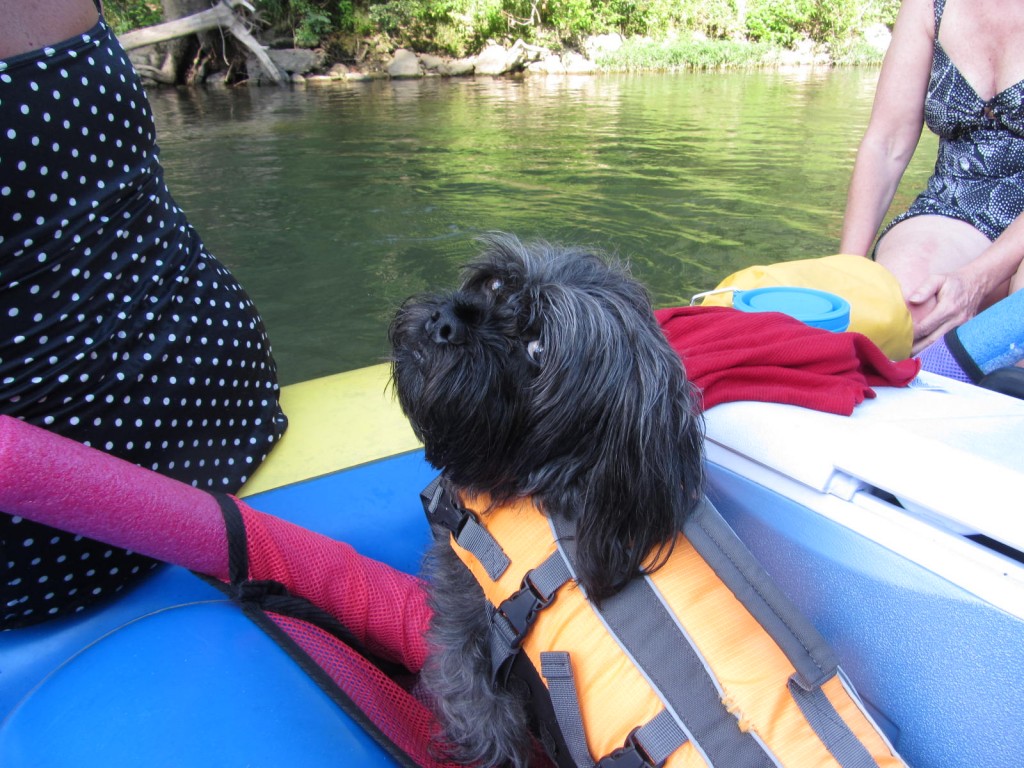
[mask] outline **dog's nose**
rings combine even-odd
[[[456,315],[452,307],[446,306],[434,311],[426,324],[426,330],[431,339],[438,344],[451,344],[458,345],[463,343],[465,339],[465,324]]]

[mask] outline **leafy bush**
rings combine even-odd
[[[629,39],[616,51],[601,56],[597,62],[602,68],[618,71],[671,70],[710,70],[731,68],[752,67],[762,64],[772,49],[769,44],[750,44],[734,41],[679,40],[667,42]]]
[[[479,50],[488,39],[522,39],[554,47],[577,46],[590,35],[615,31],[627,37],[644,36],[670,44],[659,52],[670,60],[683,55],[716,67],[719,56],[729,60],[740,55],[733,43],[745,41],[786,48],[805,38],[830,45],[837,52],[856,52],[858,34],[873,23],[893,24],[901,0],[635,0],[253,0],[260,22],[301,47],[337,43],[340,35],[372,36],[383,33],[396,45],[462,56]],[[105,13],[117,32],[161,21],[159,0],[105,0]],[[702,39],[724,43],[721,54],[714,54],[699,44]],[[652,53],[638,49],[633,54],[643,57]]]
[[[272,29],[279,30],[291,36],[296,47],[318,47],[332,32],[344,30],[346,26],[351,27],[354,11],[352,0],[254,0],[254,5],[261,20]]]
[[[106,0],[103,4],[103,15],[116,34],[120,34],[127,31],[157,24],[163,20],[163,13],[161,3],[157,0]]]
[[[749,38],[788,48],[804,37],[819,43],[842,47],[849,45],[859,32],[871,24],[881,22],[891,27],[899,7],[899,0],[787,0],[754,0],[746,16],[746,30]]]
[[[291,5],[293,12],[297,18],[297,22],[294,28],[294,39],[296,47],[317,47],[323,38],[336,26],[332,22],[332,17],[325,9],[317,6],[313,0],[291,0]]]
[[[792,47],[801,38],[808,35],[815,6],[814,0],[755,0],[748,11],[746,18],[746,30],[750,39],[786,48]]]

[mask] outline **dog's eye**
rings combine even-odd
[[[489,285],[489,288],[492,293],[497,293],[503,288],[504,282],[499,278],[494,278]]]
[[[543,346],[540,341],[536,339],[529,342],[526,347],[527,355],[535,362],[539,362],[544,350]]]

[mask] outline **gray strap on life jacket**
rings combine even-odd
[[[511,667],[511,661],[520,650],[523,639],[536,619],[537,612],[549,605],[558,589],[573,577],[561,554],[556,551],[538,566],[525,574],[520,589],[490,611],[490,654],[493,680],[503,684]],[[497,541],[479,522],[473,513],[462,506],[441,475],[435,478],[420,494],[425,513],[430,523],[451,533],[460,547],[469,552],[479,561],[492,581],[497,581],[510,565],[510,560]]]
[[[511,666],[510,662],[519,651],[526,635],[536,619],[538,612],[550,604],[559,588],[573,577],[562,555],[556,550],[538,566],[525,574],[520,589],[491,611],[490,620],[490,651],[493,680],[503,683]]]
[[[569,654],[565,652],[541,652],[541,674],[545,679],[558,726],[573,761],[578,768],[591,768],[595,765],[587,744],[580,711],[580,706]]]
[[[736,717],[727,710],[716,682],[706,667],[703,659],[646,579],[638,578],[595,608],[608,628],[653,685],[674,715],[683,735],[677,747],[683,745],[687,734],[711,766],[743,766],[747,768],[773,768],[777,763],[753,735],[740,730]],[[571,563],[576,563],[573,525],[552,516],[559,545]]]
[[[470,516],[466,520],[461,529],[456,536],[456,540],[461,547],[474,554],[485,569],[492,580],[497,580],[509,566],[510,562],[508,557],[494,538],[474,517]]]
[[[433,525],[439,525],[453,535],[460,546],[474,555],[485,569],[492,580],[497,580],[509,566],[510,560],[493,536],[480,524],[473,513],[460,505],[452,492],[447,489],[442,475],[438,475],[420,494],[422,503],[429,522]]]
[[[794,676],[788,683],[789,690],[808,722],[842,768],[877,768],[877,764],[863,744],[853,733],[846,722],[840,718],[833,705],[820,686],[809,690],[803,688]]]
[[[590,768],[595,765],[587,745],[578,696],[569,652],[541,652],[541,673],[545,679],[557,723],[574,763],[581,768]],[[630,733],[623,748],[616,750],[596,763],[597,768],[659,766],[688,741],[688,737],[667,709],[663,709],[658,715]]]
[[[806,617],[780,589],[706,497],[684,524],[683,531],[688,540],[753,616],[778,644],[796,670],[788,684],[789,689],[808,722],[838,763],[845,768],[875,767],[876,763],[822,690],[821,686],[838,673],[838,661],[831,647]]]
[[[663,709],[660,713],[634,732],[631,737],[642,750],[652,765],[659,765],[688,740],[687,735],[681,729],[668,709]]]
[[[808,690],[819,686],[836,674],[839,662],[827,642],[804,615],[781,590],[706,497],[684,522],[683,533],[703,559],[710,565],[730,590],[777,643],[794,667],[801,686]]]

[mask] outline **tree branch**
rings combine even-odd
[[[253,7],[245,0],[221,0],[214,7],[196,14],[150,27],[131,31],[119,36],[122,46],[127,50],[151,45],[173,39],[219,28],[225,28],[253,53],[271,78],[279,85],[285,81],[280,71],[272,61],[266,51],[253,36],[244,22],[234,11],[235,6],[241,5],[251,11]]]

